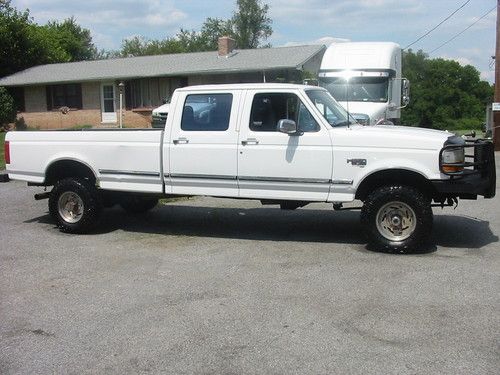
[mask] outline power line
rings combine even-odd
[[[449,15],[434,27],[430,30],[418,38],[413,42],[406,46],[406,47],[402,49],[405,50],[419,41],[428,35],[433,31],[436,29],[449,19],[456,13],[471,1],[469,0],[467,0],[467,1]]]
[[[431,54],[450,42],[455,39],[473,26],[488,15],[498,7],[496,6],[494,7],[484,14],[478,19],[461,31],[445,42],[441,44],[441,45],[429,52],[429,54]]]

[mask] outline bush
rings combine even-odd
[[[461,130],[465,129],[470,130],[481,130],[483,126],[483,122],[481,120],[473,118],[462,118],[458,119],[448,119],[434,124],[434,128],[438,129],[449,130]]]
[[[0,127],[7,128],[8,124],[14,122],[16,118],[17,113],[14,105],[14,101],[7,91],[4,87],[0,87]]]
[[[24,119],[24,117],[21,117],[15,120],[15,129],[18,131],[24,131],[28,129],[28,127]]]

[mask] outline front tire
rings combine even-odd
[[[98,223],[102,209],[102,206],[97,189],[94,184],[87,180],[82,178],[67,178],[57,182],[51,192],[49,200],[49,211],[52,217],[56,220],[57,224],[61,231],[69,233],[87,233],[93,229]]]
[[[423,251],[432,229],[433,215],[430,200],[420,191],[412,187],[396,185],[382,187],[375,190],[365,199],[361,214],[361,219],[368,241],[369,246],[378,251],[397,253],[413,253]]]

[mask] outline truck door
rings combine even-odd
[[[170,180],[171,190],[167,185],[166,190],[174,194],[186,194],[228,196],[238,196],[237,175],[237,148],[238,134],[236,128],[238,110],[240,95],[240,91],[214,91],[216,92],[197,93],[181,92],[178,99],[177,103],[182,103],[182,111],[177,111],[173,120],[166,123],[172,126],[168,153],[169,157],[168,161],[170,168],[165,180],[167,184]],[[176,103],[176,109],[181,106]]]
[[[316,119],[309,102],[300,92],[295,91],[271,92],[252,90],[247,92],[240,130],[238,160],[238,174],[240,197],[317,201],[326,201],[332,176],[332,150],[330,136],[327,129]],[[293,135],[283,134],[276,129],[279,119],[292,119],[298,124],[299,132]]]

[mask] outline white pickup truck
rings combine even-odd
[[[74,233],[88,232],[97,224],[102,208],[118,204],[128,211],[139,212],[153,208],[160,197],[200,195],[261,200],[265,204],[278,204],[284,209],[294,209],[312,202],[330,202],[335,209],[342,209],[342,204],[357,199],[362,202],[361,218],[370,246],[380,250],[403,252],[418,251],[430,235],[433,219],[432,206],[451,206],[459,199],[493,198],[496,185],[494,153],[491,141],[468,142],[447,132],[409,127],[381,126],[364,126],[356,123],[325,89],[311,86],[263,83],[185,87],[175,91],[170,106],[170,113],[164,129],[96,129],[77,131],[10,132],[6,138],[6,160],[10,179],[28,181],[29,185],[54,186],[50,192],[36,194],[36,199],[48,198],[50,213],[63,231]]]

